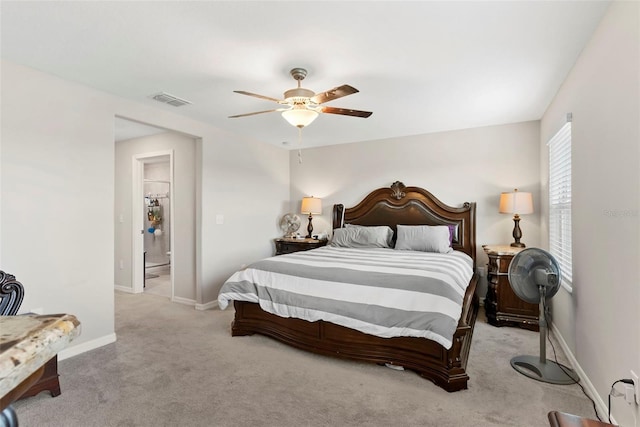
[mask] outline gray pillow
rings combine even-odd
[[[386,236],[387,242],[388,247],[393,247],[393,242],[394,232],[392,228],[388,226],[368,226],[353,224],[345,224],[345,228],[350,228],[361,227],[371,231],[369,232],[376,235],[379,233],[380,237]]]
[[[450,246],[450,231],[448,226],[413,226],[397,225],[397,237],[395,249],[400,250],[410,250],[427,252],[448,253],[454,251]]]
[[[343,228],[334,229],[330,246],[338,247],[357,248],[369,247],[386,248],[390,248],[393,236],[393,231],[390,227],[384,226],[358,226],[350,225]]]

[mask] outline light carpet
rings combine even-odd
[[[556,410],[594,418],[592,404],[577,385],[553,385],[532,380],[514,371],[509,363],[511,357],[523,354],[538,355],[538,333],[515,328],[497,328],[487,324],[482,316],[478,318],[472,344],[468,371],[470,378],[468,390],[449,394],[411,371],[397,371],[373,364],[337,359],[297,350],[263,336],[231,337],[229,332],[234,309],[199,311],[154,295],[135,295],[116,292],[116,324],[117,342],[60,362],[59,369],[62,394],[52,399],[47,392],[15,403],[21,427],[164,426],[469,426],[548,426],[547,412]]]

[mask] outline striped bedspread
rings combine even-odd
[[[218,298],[219,307],[224,310],[232,299],[258,303],[263,310],[284,317],[293,317],[312,321],[323,320],[381,337],[411,336],[431,339],[449,349],[461,314],[464,295],[473,274],[472,259],[467,255],[458,251],[448,254],[431,253],[378,248],[366,249],[323,247],[317,249],[263,259],[232,275],[221,288]]]

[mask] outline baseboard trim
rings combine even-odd
[[[174,302],[182,304],[191,306],[195,306],[196,305],[196,301],[194,300],[181,297],[177,297],[175,296],[171,298],[171,301]]]
[[[115,290],[127,293],[133,294],[134,293],[133,288],[120,285],[114,285],[114,288]]]
[[[58,360],[64,360],[78,355],[98,348],[112,343],[116,341],[116,335],[117,334],[113,333],[99,338],[70,347],[61,351],[58,355]]]
[[[600,396],[590,380],[580,365],[564,339],[562,335],[553,322],[550,327],[559,344],[574,370],[580,379],[580,381],[586,391],[596,404],[596,409],[601,420],[608,420],[608,407],[607,405]],[[611,418],[611,423],[618,425],[613,416]]]
[[[202,310],[202,311],[211,309],[215,309],[219,307],[217,299],[213,301],[203,304],[196,304],[195,307],[196,310]]]
[[[186,305],[193,306],[198,310],[206,310],[217,307],[217,300],[206,304],[199,304],[194,300],[186,298],[173,296],[171,299],[172,302],[178,303]],[[115,285],[114,287],[116,291],[119,291],[131,294],[135,293],[132,288],[127,287],[119,285]]]

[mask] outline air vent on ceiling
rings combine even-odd
[[[175,107],[179,107],[185,105],[192,104],[191,102],[177,97],[164,92],[162,92],[149,96],[153,99],[157,101],[171,105]]]

